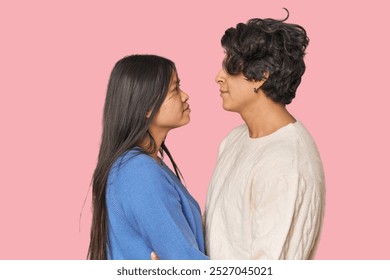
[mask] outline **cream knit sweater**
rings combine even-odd
[[[267,136],[254,139],[249,137],[247,125],[243,125],[233,130],[221,143],[217,165],[208,192],[205,214],[206,250],[211,259],[308,259],[313,258],[318,242],[323,219],[325,196],[325,180],[321,160],[315,144],[311,136],[301,123],[299,121],[288,125]]]

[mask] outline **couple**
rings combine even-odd
[[[324,208],[325,186],[322,165],[315,143],[304,126],[287,111],[285,105],[291,103],[305,70],[304,56],[308,41],[305,30],[300,26],[273,19],[253,19],[226,30],[221,42],[226,54],[220,71],[215,78],[220,87],[222,102],[225,110],[239,113],[246,124],[234,129],[220,144],[217,164],[208,191],[203,234],[200,207],[182,184],[180,171],[164,142],[170,130],[187,124],[190,120],[189,96],[180,88],[180,80],[174,63],[167,59],[152,55],[132,55],[118,61],[111,73],[104,108],[102,140],[97,165],[93,177],[93,216],[88,259],[149,259],[152,250],[162,259],[313,259],[321,230]],[[174,174],[162,160],[164,154],[168,155],[174,170]]]

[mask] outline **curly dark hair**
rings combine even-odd
[[[231,75],[236,75],[242,73],[248,80],[267,80],[261,87],[262,91],[275,102],[285,104],[290,104],[300,83],[306,68],[303,58],[304,58],[306,48],[309,42],[305,29],[299,25],[293,24],[285,23],[289,16],[287,8],[287,17],[283,20],[253,18],[246,23],[238,23],[235,28],[230,28],[226,30],[224,35],[221,40],[222,47],[225,49],[226,55],[223,65],[224,69]]]

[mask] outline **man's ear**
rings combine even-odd
[[[260,87],[268,80],[269,76],[269,72],[267,71],[266,70],[263,74],[263,78],[259,81],[256,81],[261,84],[259,85]]]
[[[267,80],[269,77],[269,73],[268,71],[263,73],[263,77],[261,80],[257,80],[255,81],[255,85],[254,87],[256,93]]]
[[[266,70],[263,74],[263,78],[264,82],[269,78],[269,72],[267,71]]]

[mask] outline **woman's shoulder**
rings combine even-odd
[[[153,157],[146,153],[142,150],[141,149],[136,147],[123,153],[122,155],[117,158],[113,165],[117,168],[120,168],[124,166],[129,166],[133,167],[140,166],[147,166],[154,167],[154,168],[158,167],[158,164]]]
[[[150,156],[139,151],[134,151],[132,150],[125,153],[116,160],[110,171],[107,186],[107,193],[108,197],[114,197],[121,200],[125,199],[126,201],[131,200],[150,199],[153,197],[165,197],[171,195],[178,196],[171,192],[175,192],[175,188],[172,189],[173,181],[170,177],[156,161]]]
[[[109,183],[116,179],[120,178],[125,179],[130,177],[133,181],[138,178],[142,180],[143,177],[154,177],[156,176],[161,177],[163,173],[157,162],[153,159],[150,155],[146,154],[139,149],[132,149],[127,151],[117,158],[110,170],[109,179]]]

